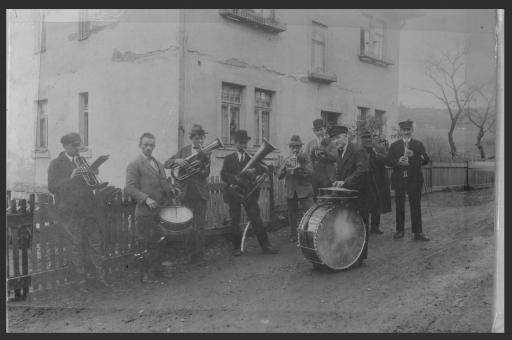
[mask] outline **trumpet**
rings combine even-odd
[[[409,141],[408,139],[405,143],[404,151],[404,155],[400,157],[400,162],[404,163],[405,167],[409,165],[409,155],[411,151],[409,148]],[[409,177],[408,176],[408,171],[406,167],[403,171],[402,177],[405,178]]]
[[[292,154],[287,160],[285,164],[286,170],[288,171],[292,171],[292,172],[299,167],[299,163],[297,159],[297,154]]]
[[[174,164],[170,167],[171,169],[171,175],[175,180],[179,181],[183,181],[191,177],[200,171],[203,164],[198,158],[198,154],[191,155],[184,159],[189,163],[189,166],[185,168],[180,167],[178,164]],[[201,153],[202,152],[208,153],[215,149],[224,147],[224,145],[220,139],[221,138],[217,138],[205,147],[200,149]]]
[[[105,188],[108,184],[108,182],[102,182],[99,177],[95,174],[93,170],[84,157],[78,156],[76,159],[77,173],[82,176],[86,184],[92,189],[101,189]]]

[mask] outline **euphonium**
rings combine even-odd
[[[263,142],[262,144],[255,154],[251,156],[249,153],[245,152],[250,158],[249,162],[246,165],[240,172],[239,178],[245,178],[247,170],[257,167],[261,168],[263,170],[262,173],[258,174],[254,180],[250,182],[247,186],[243,185],[239,185],[229,184],[228,189],[236,199],[242,202],[248,199],[251,195],[263,182],[268,176],[270,169],[270,167],[262,161],[266,156],[268,154],[277,149],[270,144],[267,140],[263,138]]]
[[[171,167],[171,175],[174,179],[178,181],[182,181],[189,178],[194,175],[200,171],[202,166],[201,162],[198,158],[198,154],[191,155],[184,159],[190,164],[184,168],[181,167],[177,164],[173,164]],[[221,138],[217,138],[205,147],[200,150],[202,152],[209,153],[215,149],[224,147],[224,145],[220,139]]]
[[[108,184],[108,182],[102,182],[99,178],[94,172],[84,157],[79,156],[76,157],[77,173],[81,175],[87,185],[93,189],[101,189],[105,188]]]

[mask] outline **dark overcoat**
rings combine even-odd
[[[249,161],[251,157],[248,157],[245,153],[241,163],[239,160],[237,152],[227,155],[224,159],[222,168],[220,174],[222,180],[226,185],[223,192],[223,198],[225,203],[238,203],[238,201],[231,193],[227,186],[231,184],[237,185],[238,183],[236,176],[240,174],[241,171]],[[251,195],[247,200],[258,200],[260,191],[258,187]]]
[[[368,201],[369,204],[368,211],[373,212],[381,213],[383,214],[391,211],[390,183],[384,161],[384,156],[375,153],[375,151],[371,148],[366,148],[369,156],[369,167],[367,181],[367,188],[368,196],[372,197]]]
[[[402,166],[398,164],[399,159],[404,155],[405,147],[405,142],[401,139],[396,141],[391,144],[389,151],[385,160],[386,165],[392,167],[393,171],[391,177],[391,186],[394,190],[398,186],[403,176],[403,171],[407,168],[408,177],[407,181],[410,183],[416,182],[417,183],[423,183],[424,179],[422,173],[421,166],[429,163],[430,159],[425,150],[423,143],[417,139],[411,138],[409,145],[409,149],[413,151],[413,156],[409,158],[409,166]]]
[[[338,149],[338,156],[336,164],[336,181],[344,181],[343,187],[345,188],[359,191],[358,206],[359,210],[366,210],[369,205],[367,202],[367,184],[366,186],[368,167],[368,153],[360,146],[353,143],[349,143],[342,159],[341,157],[343,150]]]

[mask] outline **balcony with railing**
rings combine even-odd
[[[219,14],[225,18],[255,26],[273,33],[277,33],[282,32],[286,30],[286,25],[279,22],[279,20],[275,17],[273,13],[269,16],[265,16],[252,10],[248,9],[219,9]]]

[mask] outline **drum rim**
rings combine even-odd
[[[185,225],[189,223],[193,220],[193,211],[189,208],[183,205],[171,205],[169,206],[161,207],[159,212],[158,214],[159,222],[163,224],[167,224],[175,226],[180,226]],[[190,211],[191,215],[192,215],[191,218],[186,221],[180,222],[171,222],[166,220],[162,218],[161,213],[164,209],[168,209],[166,208],[184,208]]]

